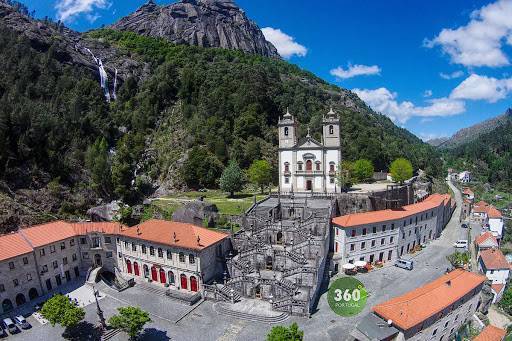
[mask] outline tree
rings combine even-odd
[[[393,181],[403,184],[403,182],[413,177],[413,169],[412,165],[410,161],[404,158],[399,158],[392,162],[390,167],[390,171]]]
[[[356,161],[355,162],[353,166],[353,175],[357,181],[361,181],[359,182],[365,181],[372,178],[374,172],[374,168],[373,164],[370,160],[364,159],[360,159]]]
[[[222,174],[223,166],[216,156],[211,153],[204,147],[195,147],[188,153],[188,158],[185,162],[182,169],[183,178],[188,186],[193,189],[208,188],[213,188],[217,187],[217,182]]]
[[[49,321],[52,326],[58,324],[66,328],[71,328],[77,325],[80,321],[84,319],[85,315],[84,309],[76,306],[65,296],[60,294],[53,297],[46,301],[42,308],[41,313],[43,317]]]
[[[108,146],[106,139],[102,137],[97,139],[93,145],[88,148],[85,157],[85,162],[87,169],[91,172],[92,187],[100,194],[110,196],[111,188],[111,167],[109,155]]]
[[[267,341],[302,341],[304,336],[304,332],[299,329],[297,323],[293,322],[290,327],[280,326],[274,326],[271,330],[267,337]]]
[[[269,162],[265,160],[255,160],[251,165],[247,172],[250,181],[260,187],[262,194],[264,190],[264,187],[270,184],[272,179],[272,170],[271,166]]]
[[[336,176],[337,183],[339,186],[342,191],[349,189],[352,185],[352,178],[353,166],[352,162],[348,161],[343,161],[338,165],[338,170]]]
[[[498,304],[508,315],[512,314],[512,288],[508,287],[510,288],[507,288],[502,297],[502,298]]]
[[[244,175],[238,164],[234,161],[230,161],[229,165],[225,168],[220,179],[219,183],[220,187],[223,191],[228,192],[230,197],[233,197],[234,192],[241,191],[243,187],[245,179],[244,180]]]
[[[137,307],[128,306],[128,307],[118,307],[119,314],[112,316],[109,320],[109,324],[114,328],[120,329],[124,331],[129,335],[131,340],[135,340],[139,334],[143,329],[145,324],[152,321],[151,320],[148,313],[144,311]]]
[[[461,253],[459,252],[455,252],[446,257],[447,259],[454,267],[459,268],[463,267],[470,262],[470,256],[469,252],[465,252]]]

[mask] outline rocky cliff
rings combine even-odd
[[[279,58],[279,54],[274,46],[266,40],[258,26],[245,15],[244,11],[234,4],[232,0],[182,0],[176,3],[165,6],[160,6],[151,1],[140,7],[137,11],[113,24],[111,28],[118,30],[129,31],[148,36],[165,38],[174,43],[205,47],[216,47],[241,50],[250,53],[270,57]]]

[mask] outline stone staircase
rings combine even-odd
[[[102,341],[107,341],[115,337],[116,336],[121,333],[121,330],[119,329],[106,329],[108,330],[104,331],[100,339]]]
[[[284,322],[290,316],[286,312],[282,312],[281,314],[265,316],[266,315],[260,315],[228,309],[223,305],[215,305],[214,308],[217,312],[217,313],[237,319],[245,320],[255,322],[265,323],[272,324],[276,324]]]
[[[152,285],[149,283],[145,283],[141,281],[137,281],[137,286],[145,291],[154,295],[163,297],[167,297],[167,295],[166,293],[168,289],[162,287],[162,288]]]

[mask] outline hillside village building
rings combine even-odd
[[[332,109],[323,117],[323,137],[321,142],[314,139],[310,136],[309,129],[306,138],[299,139],[297,121],[288,111],[279,121],[279,184],[281,192],[311,192],[328,193],[341,192],[336,183],[336,172],[341,160],[340,118]]]
[[[383,303],[377,305],[372,308],[373,312],[362,321],[352,333],[353,338],[361,341],[378,340],[434,340],[439,341],[451,339],[462,325],[472,317],[479,305],[481,290],[486,280],[484,276],[460,269],[456,269],[421,287]]]
[[[442,231],[449,220],[453,211],[452,200],[449,195],[433,194],[421,202],[404,206],[398,209],[391,209],[344,215],[333,219],[334,237],[334,250],[333,261],[337,271],[344,263],[353,263],[358,260],[372,263],[376,261],[385,262],[392,261],[412,251],[416,247],[440,236]]]
[[[499,245],[496,239],[493,235],[492,233],[487,231],[483,233],[475,238],[475,244],[477,252],[477,257],[481,251],[484,250],[491,249],[495,249],[499,248]]]
[[[57,221],[22,229],[15,233],[0,236],[0,314],[6,313],[40,296],[58,290],[63,284],[92,275],[91,269],[95,268],[97,275],[99,269],[115,274],[121,273],[142,279],[149,278],[160,285],[190,293],[201,290],[203,281],[222,275],[223,264],[221,260],[231,247],[227,235],[188,224],[151,220],[136,227],[128,228],[118,223],[72,223]]]
[[[493,303],[500,300],[506,285],[510,276],[510,266],[500,249],[491,248],[491,249],[482,250],[479,254],[478,261],[478,269],[492,282],[491,286],[494,296]]]

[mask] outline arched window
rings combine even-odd
[[[329,128],[329,134],[332,134],[330,135],[334,134],[334,129],[333,125],[330,125]]]
[[[153,256],[155,255],[155,251],[153,246],[150,246],[150,255]]]
[[[173,272],[172,271],[168,271],[168,276],[169,284],[170,284],[174,285],[175,283],[175,277]]]
[[[31,288],[29,291],[28,296],[29,294],[29,299],[32,300],[36,299],[39,295],[37,289],[35,288]]]
[[[153,265],[151,268],[151,279],[156,282],[157,280],[158,282],[158,275],[157,271],[156,266]]]
[[[198,291],[198,287],[197,278],[195,276],[191,276],[190,279],[190,285],[191,289],[190,290],[194,292],[196,292]]]
[[[12,302],[8,299],[4,299],[2,303],[2,309],[4,313],[7,312],[9,312],[13,310],[13,306]]]
[[[320,168],[321,165],[320,162],[317,162],[316,165],[316,170],[318,171],[322,170]]]
[[[134,274],[137,276],[141,275],[140,274],[139,270],[139,266],[137,262],[134,262],[133,266],[134,268]]]
[[[160,279],[160,283],[165,284],[167,281],[166,277],[166,273],[165,273],[164,269],[161,268],[159,272]]]
[[[188,283],[187,276],[185,274],[181,274],[180,276],[180,280],[181,288],[183,289],[187,289],[188,287]]]
[[[289,129],[290,128],[286,127],[284,129],[284,135],[287,136],[289,135]]]
[[[130,275],[132,272],[132,265],[130,260],[126,260],[127,271]]]
[[[26,303],[26,299],[24,295],[20,293],[16,296],[16,302],[17,306],[20,306]]]
[[[329,171],[332,172],[336,171],[335,170],[335,166],[334,163],[330,163],[329,167]]]
[[[147,250],[146,249],[146,245],[142,244],[141,249],[142,247],[142,253],[145,254],[146,254]]]
[[[183,252],[180,252],[179,255],[179,261],[181,262],[185,262],[185,257]]]
[[[163,250],[160,248],[158,248],[158,257],[163,258]]]
[[[147,277],[145,278],[149,277],[149,269],[148,265],[145,264],[143,265],[144,277]]]
[[[195,258],[193,254],[190,254],[189,257],[189,263],[191,264],[195,264]]]
[[[167,252],[167,259],[172,259],[172,254],[171,250],[167,250],[166,254]]]
[[[284,164],[284,170],[287,174],[289,171],[289,164],[290,163],[286,162]]]
[[[312,162],[311,160],[307,160],[306,163],[306,171],[312,171]]]

